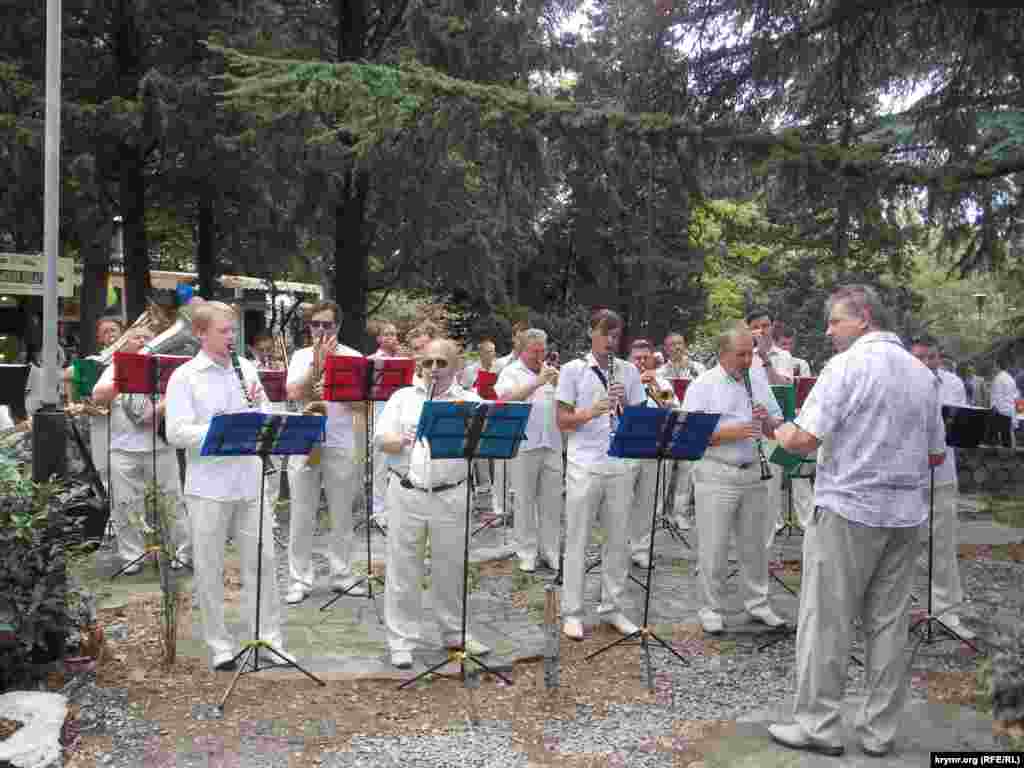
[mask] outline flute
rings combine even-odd
[[[763,442],[761,437],[757,437],[755,440],[759,461],[761,474],[761,480],[768,480],[772,478],[770,466],[765,456],[763,446]],[[752,408],[753,410],[754,404],[749,369],[744,370],[744,382]]]

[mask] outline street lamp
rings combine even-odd
[[[982,319],[982,314],[985,303],[987,298],[987,294],[983,293],[975,293],[974,297],[977,307],[979,323]]]

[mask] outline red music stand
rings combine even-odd
[[[286,388],[287,371],[283,370],[274,370],[260,369],[258,372],[259,379],[269,401],[274,402],[287,401]]]
[[[687,378],[671,378],[670,381],[676,396],[681,406],[686,392],[691,380]]]
[[[329,355],[324,359],[324,400],[331,402],[364,402],[366,406],[364,485],[367,509],[366,530],[367,576],[332,597],[320,610],[326,610],[360,584],[366,582],[368,599],[375,599],[372,572],[370,507],[373,496],[373,458],[372,441],[374,410],[372,403],[376,401],[387,401],[396,390],[411,385],[415,368],[415,361],[410,358],[371,358],[359,356]]]
[[[474,388],[483,400],[495,401],[499,399],[494,388],[498,378],[498,374],[482,370],[478,370]]]
[[[817,377],[799,377],[796,381],[796,408],[800,409],[816,382]]]
[[[114,383],[119,394],[140,394],[149,395],[152,407],[155,411],[160,395],[165,394],[170,376],[178,367],[193,358],[188,356],[168,355],[154,355],[135,353],[114,352]],[[112,580],[154,552],[159,552],[160,547],[145,548],[141,556],[126,564],[111,577]],[[157,484],[156,440],[159,427],[158,423],[154,422],[152,442],[152,461],[153,483]],[[151,516],[155,525],[160,525],[154,508]],[[181,563],[174,554],[173,560]]]

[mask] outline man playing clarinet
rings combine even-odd
[[[260,638],[280,650],[283,645],[272,533],[272,515],[263,515],[263,539],[270,544],[258,552],[259,506],[262,466],[258,456],[202,456],[200,452],[214,415],[261,408],[267,403],[253,363],[238,357],[234,347],[237,330],[236,311],[221,302],[203,302],[193,311],[192,330],[202,346],[198,355],[175,370],[169,381],[166,396],[167,438],[171,444],[188,452],[185,489],[192,527],[195,586],[203,619],[203,635],[216,670],[233,670],[237,646],[228,632],[224,620],[224,547],[231,518],[236,517],[241,559],[241,580],[245,590],[242,613],[251,637],[255,636],[258,562],[261,558]]]
[[[774,509],[768,506],[768,483],[762,440],[782,422],[782,414],[762,369],[751,367],[755,338],[745,322],[737,321],[720,334],[718,345],[719,363],[688,386],[682,407],[685,412],[720,413],[720,419],[703,458],[693,468],[699,547],[700,583],[705,603],[699,614],[705,632],[716,634],[723,631],[730,532],[735,531],[739,565],[740,587],[745,609],[753,619],[774,628],[786,623],[769,605],[768,541],[774,522]]]
[[[638,628],[625,614],[628,608],[626,589],[630,558],[628,543],[632,491],[630,465],[626,459],[608,456],[611,435],[616,427],[622,406],[643,404],[645,396],[639,372],[633,364],[615,357],[622,330],[622,319],[612,310],[599,310],[593,314],[590,323],[591,352],[584,358],[571,361],[562,366],[556,395],[558,427],[568,434],[566,480],[566,513],[567,521],[563,600],[563,634],[575,640],[583,640],[585,556],[594,519],[600,510],[607,536],[602,555],[602,599],[598,610],[603,621],[627,636]]]

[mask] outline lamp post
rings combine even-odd
[[[975,293],[974,296],[977,308],[979,324],[981,323],[983,309],[987,298],[987,294],[983,293]]]
[[[42,405],[33,418],[33,480],[41,482],[53,476],[63,477],[66,473],[66,444],[65,417],[59,395],[58,343],[57,261],[59,246],[61,75],[61,0],[46,0],[46,26],[44,177],[44,248],[46,259],[43,299],[43,354]]]

